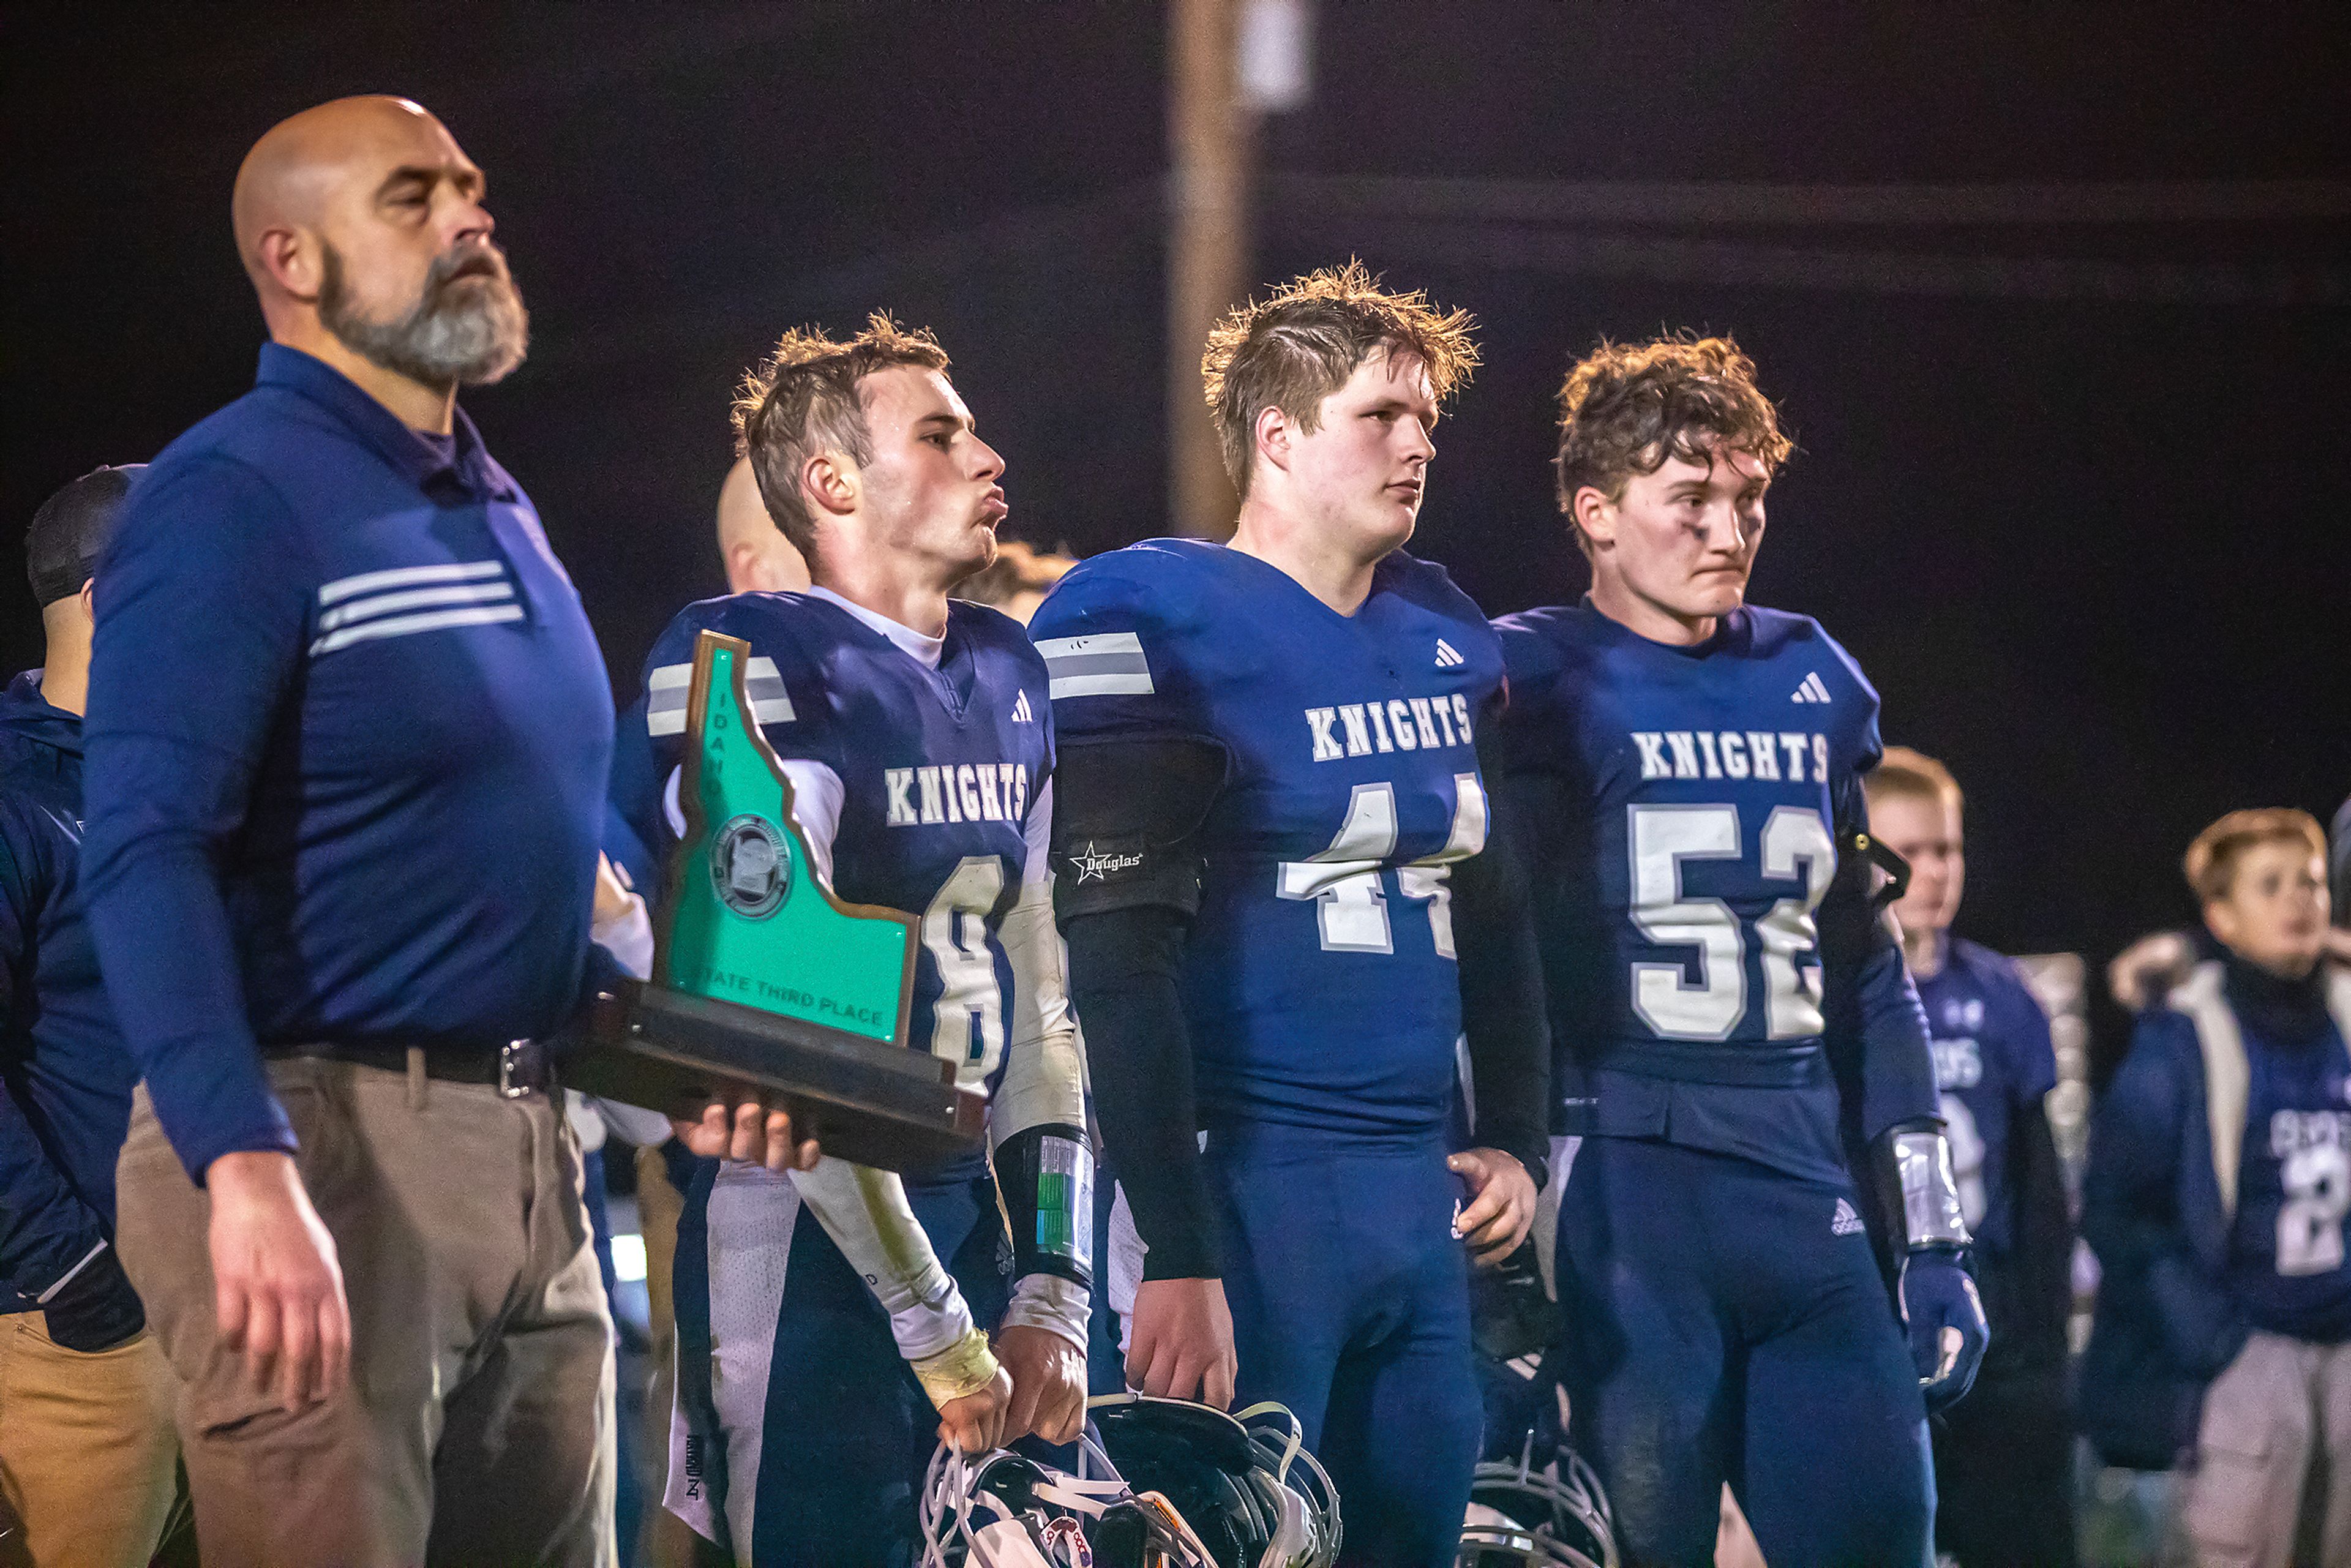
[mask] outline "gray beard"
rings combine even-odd
[[[415,305],[402,317],[387,324],[364,316],[347,290],[340,256],[329,246],[325,252],[319,306],[320,322],[344,347],[380,367],[433,388],[490,384],[501,379],[524,361],[528,342],[528,316],[517,288],[505,275],[484,280],[486,286],[459,291],[451,274],[464,257],[453,251],[437,257]]]

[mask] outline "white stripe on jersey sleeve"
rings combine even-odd
[[[693,664],[684,663],[657,667],[647,678],[647,730],[653,738],[683,733],[690,702]],[[748,661],[745,667],[745,686],[754,722],[762,726],[795,722],[797,716],[773,659],[760,655]]]
[[[1051,681],[1050,695],[1052,699],[1104,695],[1152,695],[1155,691],[1148,663],[1138,635],[1129,631],[1041,640],[1035,645],[1047,663]]]

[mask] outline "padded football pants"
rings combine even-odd
[[[1603,1476],[1628,1568],[1711,1563],[1723,1483],[1729,1483],[1771,1568],[1918,1568],[1930,1563],[1934,1492],[1923,1404],[1895,1311],[1844,1186],[1802,1181],[1749,1161],[1647,1140],[1586,1137],[1562,1194],[1556,1258],[1565,1336],[1555,1357],[1572,1401],[1572,1438]]]
[[[1470,1348],[1466,1249],[1450,1229],[1459,1182],[1446,1167],[1442,1139],[1381,1146],[1355,1138],[1263,1127],[1211,1133],[1205,1163],[1226,1240],[1225,1289],[1234,1324],[1238,1369],[1235,1407],[1275,1399],[1293,1411],[1340,1492],[1346,1563],[1450,1568],[1458,1545],[1483,1424]]]
[[[730,1548],[735,1563],[760,1568],[893,1568],[917,1560],[916,1493],[936,1441],[937,1414],[899,1353],[884,1309],[782,1176],[711,1162],[698,1175],[678,1227],[674,1279],[678,1391],[665,1505],[706,1536]],[[1008,1255],[998,1257],[1003,1227],[985,1170],[961,1180],[906,1181],[909,1204],[979,1323],[996,1322],[1007,1306]]]

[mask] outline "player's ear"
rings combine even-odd
[[[1258,460],[1287,472],[1293,432],[1290,422],[1278,405],[1269,404],[1257,414],[1251,429]]]
[[[2242,925],[2231,899],[2227,896],[2205,902],[2202,910],[2203,918],[2208,928],[2221,944],[2233,949],[2242,935]]]
[[[1596,486],[1585,486],[1577,489],[1570,504],[1569,516],[1572,526],[1579,529],[1595,545],[1614,543],[1618,512],[1616,504]]]
[[[860,490],[857,470],[841,454],[827,451],[813,455],[805,461],[799,476],[802,490],[812,510],[843,516],[856,509]]]

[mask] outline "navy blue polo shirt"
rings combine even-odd
[[[444,450],[416,434],[348,379],[311,356],[275,344],[263,348],[256,388],[167,446],[131,493],[96,583],[97,630],[86,728],[85,887],[109,994],[165,1131],[194,1178],[221,1153],[295,1146],[260,1061],[317,1042],[472,1044],[549,1032],[575,1004],[583,977],[612,731],[611,694],[588,619],[525,494],[488,455],[463,413]]]

